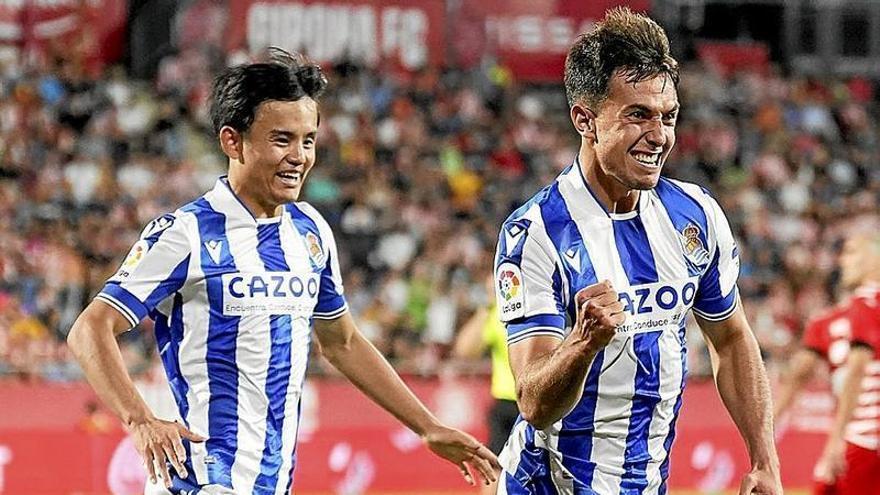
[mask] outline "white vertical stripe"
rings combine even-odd
[[[182,312],[184,330],[178,356],[180,371],[188,385],[186,397],[189,409],[186,420],[193,432],[206,438],[209,436],[208,406],[210,397],[208,371],[206,356],[210,309],[208,302],[207,286],[201,266],[200,236],[197,222],[193,219],[188,226],[188,236],[191,241],[191,257],[187,277],[187,281],[196,281],[196,283],[184,285],[180,292],[183,299]],[[190,442],[190,450],[194,475],[199,484],[208,483],[207,466],[205,462],[207,455],[205,442]],[[191,212],[183,214],[194,216]]]
[[[628,354],[632,347],[632,338],[617,334],[605,348],[603,369],[599,377],[598,394],[594,418],[594,432],[592,442],[591,460],[596,463],[592,488],[600,493],[615,494],[619,492],[626,446],[636,370],[636,363]],[[560,180],[560,191],[581,235],[599,281],[609,279],[618,292],[628,289],[629,281],[622,264],[616,247],[612,221],[604,212],[578,176],[576,180]]]
[[[517,472],[523,451],[525,450],[526,438],[526,429],[529,424],[525,421],[520,421],[514,425],[512,432],[502,451],[498,456],[499,462],[503,469],[502,475],[506,472],[512,476]]]
[[[267,410],[268,406],[265,395],[265,388],[271,345],[270,317],[266,315],[250,315],[241,318],[236,341],[236,358],[238,386],[237,408],[238,420],[237,450],[231,472],[234,489],[238,493],[251,493],[260,468],[265,438]],[[215,209],[226,213],[226,242],[239,272],[264,272],[265,267],[260,258],[257,249],[256,225],[251,218],[244,218],[229,211],[227,197],[210,195],[206,197]]]
[[[683,373],[681,355],[684,350],[675,329],[671,327],[664,330],[658,342],[660,354],[660,401],[655,407],[649,429],[648,450],[652,460],[648,464],[646,474],[648,485],[644,493],[648,495],[656,494],[662,481],[660,466],[667,455],[664,445],[674,414],[674,407],[681,392],[681,382]],[[675,227],[659,198],[653,197],[651,201],[643,213],[642,218],[654,257],[659,280],[675,280],[689,277],[688,268],[683,256]],[[657,194],[652,191],[641,194]]]
[[[308,320],[298,318],[291,321],[291,369],[285,399],[281,454],[282,462],[275,491],[275,495],[284,495],[288,480],[287,475],[292,464],[299,418],[299,408],[307,364],[311,328]],[[291,271],[301,272],[311,270],[310,258],[301,235],[294,228],[289,213],[285,210],[284,217],[279,227],[279,235],[286,262]]]
[[[654,191],[645,191],[640,194],[651,196],[651,201],[646,202],[646,207],[642,214],[642,220],[654,259],[659,281],[684,279],[690,277],[676,229],[664,206]]]
[[[570,285],[566,271],[559,255],[558,248],[554,245],[547,232],[543,219],[539,205],[536,204],[530,208],[523,217],[532,221],[532,225],[529,230],[529,236],[534,238],[540,246],[544,246],[544,250],[550,253],[552,259],[555,267],[558,267],[562,284],[562,292],[561,296],[564,305],[568,301],[569,297]],[[552,278],[552,269],[551,267],[551,280]]]

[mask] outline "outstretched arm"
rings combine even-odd
[[[759,348],[741,306],[728,318],[719,322],[696,318],[706,338],[711,356],[716,384],[722,399],[746,444],[752,465],[751,472],[744,478],[740,488],[740,495],[755,493],[778,495],[782,494],[778,456],[774,445],[771,396],[769,385]]]
[[[184,464],[187,455],[180,438],[196,441],[206,440],[177,423],[158,419],[152,413],[137,390],[124,364],[116,336],[130,328],[130,322],[119,312],[100,300],[95,300],[89,304],[74,324],[68,336],[68,345],[84,372],[85,376],[103,402],[114,411],[131,434],[136,448],[144,460],[151,482],[156,483],[157,472],[167,487],[172,485],[165,460],[171,463],[182,478],[188,477]]]
[[[359,331],[350,313],[346,312],[334,320],[315,320],[315,329],[323,354],[335,367],[372,400],[421,437],[433,452],[457,465],[468,482],[474,484],[467,465],[478,471],[487,483],[495,480],[495,471],[500,469],[495,455],[471,436],[458,430],[444,426],[409,389],[382,355]]]
[[[813,378],[816,369],[821,362],[821,359],[816,351],[806,348],[802,348],[795,354],[782,378],[780,386],[780,390],[774,402],[774,411],[773,416],[776,421],[790,408],[798,394],[809,382]]]

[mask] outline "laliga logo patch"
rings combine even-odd
[[[514,272],[510,270],[506,270],[500,274],[499,281],[499,289],[504,299],[508,301],[519,294],[520,286],[520,280]]]
[[[684,254],[688,261],[698,267],[702,267],[710,263],[709,254],[700,238],[700,228],[690,222],[682,231],[679,235],[679,239],[684,250]]]
[[[120,268],[112,279],[117,280],[128,278],[134,270],[141,262],[149,249],[149,243],[145,240],[138,240],[132,247],[130,251],[124,260]]]
[[[506,321],[515,318],[520,317],[524,315],[524,295],[522,285],[522,274],[519,267],[511,263],[503,263],[498,267],[496,284],[502,319]]]
[[[314,264],[318,266],[323,266],[326,260],[318,239],[314,233],[310,232],[306,236],[306,242],[309,255]]]

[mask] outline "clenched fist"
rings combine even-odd
[[[572,332],[576,338],[583,341],[590,348],[597,351],[605,347],[615,335],[617,328],[625,322],[624,305],[619,301],[618,296],[610,281],[606,280],[580,290],[575,297],[575,302],[577,306],[577,318]]]

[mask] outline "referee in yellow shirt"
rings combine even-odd
[[[509,436],[519,414],[516,399],[515,384],[508,358],[506,329],[500,320],[494,293],[494,279],[490,274],[487,279],[487,287],[489,294],[489,305],[479,308],[464,325],[455,342],[453,353],[456,358],[467,359],[477,359],[488,349],[492,361],[491,394],[494,400],[488,414],[489,439],[486,446],[496,455],[500,453]],[[482,494],[495,494],[496,483],[483,487]]]

